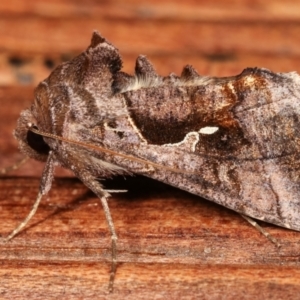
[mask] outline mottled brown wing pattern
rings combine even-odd
[[[136,149],[133,154],[186,171],[195,171],[195,175],[154,173],[150,176],[186,190],[223,205],[243,214],[285,227],[300,230],[299,173],[299,100],[299,77],[296,73],[282,74],[275,74],[267,70],[259,69],[247,69],[235,78],[213,79],[202,85],[188,86],[184,78],[179,78],[176,84],[151,87],[123,93],[130,117],[136,129],[146,142]],[[202,80],[198,75],[194,75],[194,84]]]

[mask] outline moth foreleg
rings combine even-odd
[[[106,192],[111,193],[125,193],[129,191],[127,190],[113,190],[105,189]]]
[[[275,238],[269,233],[265,230],[255,221],[251,218],[245,215],[241,214],[240,215],[253,226],[262,234],[273,243],[278,247],[281,247],[280,243],[278,242],[276,238]]]
[[[13,230],[9,236],[5,238],[5,241],[9,241],[11,239],[16,235],[25,227],[36,212],[41,200],[43,195],[47,194],[51,187],[54,171],[54,156],[52,152],[50,152],[45,165],[42,175],[40,183],[39,192],[30,212],[29,213],[25,219]]]
[[[114,226],[107,200],[110,196],[108,191],[103,189],[100,183],[94,179],[90,174],[84,173],[86,174],[81,174],[80,178],[86,186],[90,188],[99,198],[102,204],[108,226],[111,236],[111,246],[112,254],[111,269],[109,281],[109,292],[113,292],[113,287],[117,266],[117,237]],[[123,190],[111,190],[111,192],[123,192]]]

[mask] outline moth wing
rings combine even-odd
[[[123,151],[155,163],[183,171],[175,172],[150,167],[147,172],[144,168],[139,171],[134,162],[119,162],[134,172],[144,173],[145,175],[198,195],[248,216],[285,227],[300,230],[300,191],[299,178],[300,174],[299,145],[300,129],[299,119],[300,111],[299,100],[300,96],[299,77],[296,73],[276,74],[264,69],[246,69],[243,73],[233,78],[205,81],[193,79],[193,86],[186,81],[181,84],[160,85],[122,93],[128,114],[126,118],[132,125],[131,129],[139,141],[133,144],[131,136],[124,137],[117,142],[116,150]],[[115,131],[123,132],[123,127],[116,126]]]

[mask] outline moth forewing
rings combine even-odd
[[[102,187],[97,179],[104,178],[117,174],[139,173],[177,187],[227,207],[247,216],[285,227],[300,230],[299,142],[300,134],[299,118],[300,78],[297,73],[277,74],[265,69],[247,69],[235,77],[217,78],[200,76],[191,66],[186,66],[180,77],[173,74],[167,77],[160,77],[145,56],[138,56],[133,77],[121,71],[122,61],[116,48],[95,32],[90,45],[81,55],[58,67],[37,87],[33,104],[30,108],[22,112],[15,131],[22,152],[29,157],[46,162],[41,182],[41,189],[35,205],[27,219],[12,234],[19,232],[34,213],[42,195],[50,189],[54,163],[69,169],[100,198],[112,238],[112,269],[109,286],[112,290],[116,267],[117,237],[107,203],[109,193]]]

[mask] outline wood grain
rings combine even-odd
[[[300,233],[260,222],[261,226],[279,240],[282,246],[278,249],[237,214],[213,203],[179,190],[143,177],[118,178],[104,182],[107,187],[128,189],[127,193],[115,195],[109,202],[118,235],[118,256],[119,262],[114,294],[107,295],[110,255],[110,239],[101,205],[96,197],[68,171],[59,169],[51,192],[44,198],[36,215],[24,231],[7,244],[0,240],[0,299],[51,299],[58,298],[79,299],[267,299],[300,299]],[[136,56],[141,53],[146,54],[163,76],[171,72],[180,73],[184,64],[193,64],[201,74],[220,76],[236,75],[247,67],[255,66],[266,67],[278,72],[299,71],[299,13],[300,5],[298,1],[240,1],[230,0],[209,2],[192,0],[180,2],[166,0],[141,2],[135,0],[125,1],[58,1],[12,0],[0,2],[0,168],[8,166],[22,157],[12,136],[19,113],[32,102],[34,85],[48,75],[55,65],[73,57],[88,45],[92,30],[97,29],[119,48],[124,59],[124,70],[132,73]],[[1,237],[5,237],[27,214],[36,197],[43,164],[32,161],[0,180]]]
[[[299,233],[264,224],[261,225],[282,243],[280,250],[263,237],[237,214],[200,198],[145,178],[129,178],[125,181],[119,178],[105,184],[109,187],[126,187],[129,192],[122,195],[114,196],[110,201],[110,207],[119,238],[118,249],[119,266],[116,279],[113,298],[121,299],[125,295],[131,295],[130,299],[151,298],[158,294],[172,298],[199,298],[218,299],[221,295],[227,299],[232,299],[246,290],[245,299],[257,296],[267,300],[275,292],[278,297],[299,293],[300,272],[299,265]],[[21,299],[26,294],[38,298],[40,294],[53,288],[55,292],[48,299],[65,295],[87,298],[106,295],[108,279],[110,255],[110,240],[103,212],[99,200],[76,179],[61,178],[56,180],[52,189],[41,205],[38,212],[26,230],[7,244],[2,243],[0,257],[2,290]],[[39,180],[31,178],[7,178],[0,181],[1,196],[1,214],[2,218],[1,235],[6,236],[22,219],[27,213],[36,195]]]

